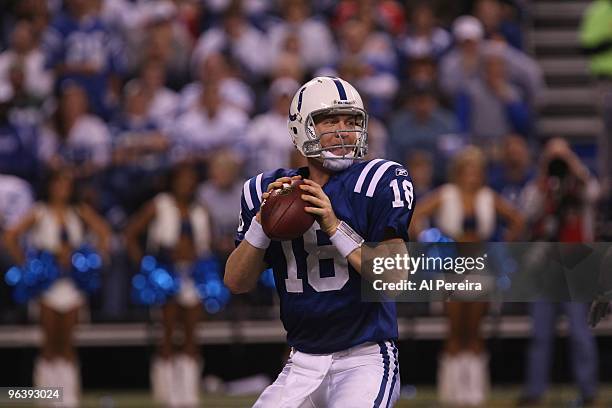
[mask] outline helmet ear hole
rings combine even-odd
[[[292,130],[295,135],[299,134],[298,133],[298,131],[296,127],[292,127]]]

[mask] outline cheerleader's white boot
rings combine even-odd
[[[35,360],[33,371],[33,383],[35,387],[52,387],[52,380],[54,377],[53,368],[54,370],[52,361],[41,357],[40,357]]]
[[[460,355],[452,355],[445,353],[440,356],[437,375],[438,397],[441,404],[445,406],[455,406],[460,403],[459,394],[462,392],[461,375],[460,371],[461,367]]]
[[[465,400],[465,405],[472,406],[484,406],[488,395],[490,386],[489,369],[488,365],[489,361],[487,353],[465,353],[467,376],[466,374],[467,383],[465,388],[467,392]]]
[[[174,374],[173,379],[174,379],[172,392],[171,403],[172,407],[190,408],[199,406],[200,376],[201,371],[199,362],[186,354],[180,354],[175,357],[173,362]]]
[[[77,364],[64,359],[57,359],[54,361],[55,365],[55,373],[56,373],[59,386],[63,387],[63,402],[57,406],[65,408],[75,408],[79,406],[80,392],[80,371]]]
[[[170,396],[173,386],[173,368],[172,359],[168,359],[159,357],[154,357],[151,364],[150,373],[150,378],[154,401],[159,404],[164,405],[170,405]]]
[[[39,388],[56,387],[60,385],[55,365],[55,360],[51,360],[40,357],[38,357],[34,363],[33,372],[33,386]],[[36,405],[41,406],[53,406],[51,404],[41,401]]]

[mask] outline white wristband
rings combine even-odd
[[[263,228],[254,216],[252,220],[249,228],[245,235],[245,239],[248,243],[257,248],[262,249],[267,249],[270,244],[271,240],[265,233],[263,230]]]
[[[341,221],[338,226],[335,233],[330,237],[330,241],[334,244],[342,256],[346,258],[355,250],[361,247],[364,241],[364,239],[347,224],[343,221]]]

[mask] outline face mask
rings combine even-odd
[[[321,154],[323,158],[323,167],[327,169],[335,172],[344,170],[353,164],[354,159],[353,156],[353,152],[343,156],[338,156],[328,151],[322,151]]]

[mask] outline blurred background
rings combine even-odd
[[[233,248],[244,181],[266,170],[303,165],[287,133],[286,120],[290,100],[300,84],[317,75],[340,76],[359,89],[369,113],[369,158],[386,158],[405,164],[414,180],[416,200],[428,200],[452,184],[460,189],[474,180],[506,200],[509,208],[497,209],[489,230],[472,225],[483,209],[476,203],[473,219],[436,219],[436,212],[415,214],[414,236],[433,225],[452,236],[456,222],[464,226],[457,240],[543,240],[567,242],[609,241],[612,235],[612,215],[610,199],[612,136],[612,0],[457,0],[453,1],[339,0],[3,0],[0,5],[0,232],[7,238],[0,243],[0,386],[32,385],[32,370],[43,338],[36,298],[15,296],[8,268],[19,263],[9,242],[20,225],[58,190],[50,187],[50,175],[69,169],[74,183],[74,203],[85,203],[105,223],[108,234],[100,284],[79,312],[73,342],[77,347],[85,403],[94,406],[149,406],[149,364],[162,335],[159,307],[145,305],[133,278],[141,268],[130,252],[125,231],[137,213],[172,182],[172,169],[186,161],[196,168],[197,182],[193,199],[207,210],[210,221],[210,252],[221,266]],[[483,406],[507,406],[539,402],[553,406],[593,403],[609,407],[612,403],[612,320],[604,321],[593,332],[569,316],[585,316],[585,304],[572,315],[570,304],[556,320],[554,307],[539,309],[525,303],[487,305],[476,319],[480,353],[486,350],[492,390]],[[233,297],[221,288],[222,275],[208,278],[209,287],[194,334],[203,360],[201,383],[204,406],[249,406],[261,388],[277,376],[287,352],[273,281],[268,272],[253,293]],[[449,319],[444,304],[410,303],[399,305],[402,402],[434,406],[440,354],[449,352]],[[24,249],[36,241],[36,230],[15,240]],[[590,364],[597,374],[580,375],[582,364]],[[551,392],[546,393],[545,371],[550,373]],[[135,238],[144,247],[146,233]],[[548,334],[533,329],[548,326]]]

